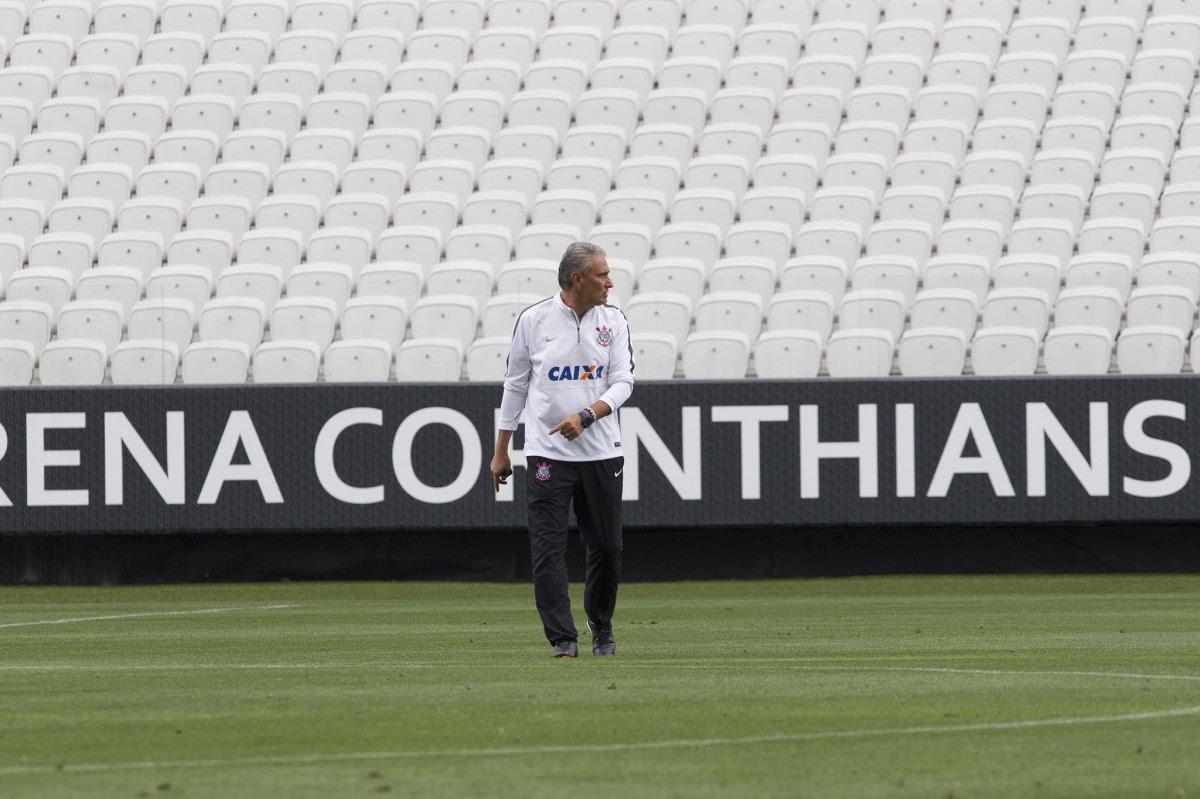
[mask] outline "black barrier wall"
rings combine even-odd
[[[1200,518],[1192,465],[1200,446],[1195,376],[923,380],[919,379],[642,383],[619,413],[625,464],[625,521],[630,529],[758,528],[854,525],[1037,524],[1060,522],[1185,522]],[[523,436],[515,436],[515,477],[500,495],[493,493],[489,471],[500,392],[496,384],[314,386],[8,389],[0,413],[0,531],[6,534],[51,533],[514,529],[525,524]]]

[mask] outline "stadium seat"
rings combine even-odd
[[[76,300],[65,303],[59,313],[57,323],[59,339],[84,339],[97,341],[104,345],[107,352],[111,353],[122,339],[125,329],[125,309],[117,302],[110,300]]]
[[[957,289],[924,289],[916,294],[909,308],[910,328],[914,330],[932,327],[957,329],[963,333],[966,340],[970,339],[976,329],[978,310],[977,296],[969,290]]]
[[[709,275],[709,290],[713,292],[738,291],[746,291],[758,295],[765,308],[775,294],[776,280],[778,269],[776,262],[772,259],[749,255],[737,255],[716,261]]]
[[[318,350],[318,357],[333,340],[339,317],[338,308],[334,300],[320,296],[289,296],[276,303],[270,314],[270,327],[272,339],[278,341],[302,341],[314,343]]]
[[[65,304],[70,300],[75,280],[71,272],[64,269],[51,267],[29,267],[17,271],[10,277],[4,293],[9,301],[45,303],[49,306],[55,319]]]
[[[489,337],[481,337],[474,340],[466,351],[466,377],[470,382],[503,382],[507,366],[507,359],[511,343],[511,335]]]
[[[1003,256],[998,262],[992,274],[993,284],[996,289],[1021,288],[1032,288],[1044,291],[1051,302],[1057,297],[1061,284],[1063,266],[1056,256],[1033,253]]]
[[[848,291],[843,298],[838,312],[839,326],[841,330],[872,329],[885,331],[891,336],[892,342],[903,332],[907,308],[907,304],[904,294],[890,290],[868,290]]]
[[[631,329],[636,330],[640,333],[663,333],[671,335],[676,342],[685,341],[691,328],[692,312],[692,303],[686,295],[672,292],[641,292],[631,297],[624,307],[624,311],[630,322]]]
[[[33,349],[33,356],[35,361],[50,340],[56,318],[54,308],[49,303],[38,300],[18,300],[10,298],[0,304],[0,340],[13,340],[25,342]]]
[[[403,261],[385,260],[375,262],[364,267],[356,283],[356,292],[359,298],[382,296],[403,299],[410,309],[421,296],[425,280],[423,268],[418,264]]]
[[[941,255],[930,258],[926,263],[922,276],[922,286],[926,289],[960,289],[972,292],[981,304],[987,292],[993,269],[990,256],[962,253],[952,255]]]
[[[757,377],[765,379],[794,379],[815,378],[819,373],[824,345],[824,340],[819,334],[803,330],[774,330],[762,333],[754,346],[753,354],[754,370]]]
[[[72,339],[66,338],[53,341],[46,345],[39,359],[39,375],[41,383],[48,386],[74,386],[99,385],[103,382],[107,368],[108,354],[103,343],[87,339]]]
[[[184,384],[212,385],[245,383],[249,372],[250,356],[250,349],[245,343],[231,340],[218,340],[214,341],[197,341],[188,346],[182,357],[180,372]]]
[[[665,224],[658,232],[655,243],[655,251],[660,257],[695,258],[710,268],[720,258],[722,234],[719,226],[701,222],[678,222]]]
[[[422,297],[410,310],[409,319],[413,337],[421,339],[430,338],[451,338],[457,341],[464,351],[474,339],[478,321],[478,302],[471,296],[445,294],[443,295]]]
[[[881,290],[899,293],[903,298],[905,305],[911,302],[917,291],[920,266],[916,258],[900,255],[869,256],[858,259],[850,269],[850,287],[856,291],[867,290]]]
[[[146,278],[163,264],[163,238],[154,232],[116,232],[108,235],[101,241],[96,254],[96,261],[99,266],[131,266],[140,270]]]
[[[216,280],[215,293],[218,299],[237,298],[246,298],[262,302],[264,312],[269,314],[275,307],[283,293],[283,271],[274,264],[259,264],[248,262],[223,270]]]
[[[312,341],[279,339],[262,343],[255,349],[251,362],[251,374],[255,383],[269,384],[276,383],[311,383],[317,381],[321,362],[321,354],[320,347]]]
[[[681,366],[685,378],[707,380],[738,380],[745,377],[748,369],[750,350],[750,338],[741,331],[726,329],[714,329],[707,331],[698,331],[689,335],[684,344],[681,356]]]
[[[30,166],[44,164],[54,165],[60,168],[65,179],[69,179],[71,175],[80,165],[84,152],[83,138],[73,133],[36,133],[25,137],[19,146],[19,163]],[[7,169],[13,165],[10,157],[4,165]]]
[[[176,347],[176,360],[179,352],[184,352],[192,340],[195,328],[194,307],[190,301],[182,299],[155,298],[139,301],[128,313],[127,326],[130,340],[168,342]]]
[[[307,245],[307,260],[315,262],[335,262],[349,267],[354,275],[359,274],[370,261],[374,246],[375,239],[370,232],[360,228],[342,227],[324,227],[313,234]]]
[[[1130,293],[1126,307],[1126,327],[1159,326],[1174,327],[1187,337],[1194,328],[1194,319],[1196,307],[1196,295],[1191,288],[1177,285],[1139,286]]]
[[[463,260],[455,261],[447,260],[435,266],[429,273],[426,284],[426,296],[430,298],[445,296],[464,296],[472,299],[477,307],[481,307],[492,294],[492,290],[495,283],[495,269],[488,262]]]
[[[897,362],[901,375],[919,377],[952,377],[960,375],[964,368],[967,338],[959,328],[927,327],[905,331],[897,345]]]
[[[359,30],[369,30],[379,28],[398,31],[406,40],[417,28],[422,4],[417,0],[365,0],[359,7],[357,18],[357,26]]]
[[[1041,338],[1036,330],[1020,327],[997,326],[977,329],[971,342],[970,361],[974,374],[982,376],[1021,376],[1034,374],[1038,365]]]
[[[638,283],[639,291],[648,293],[668,292],[686,295],[694,308],[705,292],[708,270],[704,262],[696,258],[686,257],[667,257],[651,259],[642,265]]]
[[[1113,289],[1099,286],[1094,287],[1064,288],[1059,294],[1054,305],[1055,327],[1076,327],[1083,326],[1104,328],[1115,337],[1120,326],[1122,311],[1124,305],[1120,293]]]
[[[803,331],[816,335],[821,345],[827,340],[832,331],[836,308],[833,297],[826,292],[818,291],[793,290],[777,292],[770,300],[766,310],[766,325],[769,332]]]
[[[1200,256],[1191,253],[1177,252],[1162,252],[1148,254],[1144,257],[1137,276],[1139,288],[1163,285],[1185,287],[1191,290],[1194,296],[1200,297]]]
[[[836,378],[884,377],[890,374],[893,362],[894,340],[890,331],[879,329],[848,328],[835,331],[828,341],[826,352],[826,364],[829,375]]]
[[[631,345],[637,370],[638,381],[647,380],[656,381],[673,379],[677,369],[678,347],[674,336],[665,333],[640,332],[631,334]]]
[[[276,42],[273,55],[275,63],[283,64],[294,63],[306,63],[314,67],[321,73],[330,68],[335,60],[340,44],[346,44],[346,39],[339,42],[339,38],[331,31],[318,28],[300,29],[296,28],[281,35]],[[367,30],[359,35],[365,38],[363,50],[371,50],[373,55],[378,55],[378,46],[373,46],[376,42],[389,40],[396,49],[394,59],[398,63],[403,51],[401,35],[398,31]],[[394,62],[390,68],[396,68]]]
[[[28,249],[28,267],[53,267],[63,269],[71,273],[73,279],[77,279],[83,271],[91,268],[94,257],[94,247],[92,238],[86,234],[76,233],[47,233],[35,238]]]
[[[292,270],[286,280],[286,293],[289,298],[318,297],[331,300],[339,312],[349,299],[353,290],[354,279],[352,267],[344,263],[328,261],[323,262],[310,260]]]
[[[352,339],[335,340],[326,350],[323,357],[323,372],[325,382],[335,383],[356,382],[384,382],[389,378],[394,350],[388,342],[370,339]]]
[[[402,343],[396,352],[394,363],[396,378],[399,382],[456,382],[461,379],[463,368],[463,344],[458,339],[431,337],[410,339]]]
[[[1109,373],[1112,357],[1113,335],[1107,328],[1082,326],[1056,327],[1047,333],[1044,345],[1044,361],[1047,375],[1100,375]]]
[[[1105,287],[1115,290],[1123,303],[1129,297],[1134,271],[1128,256],[1112,251],[1102,251],[1093,253],[1082,253],[1073,257],[1064,271],[1064,284],[1066,288],[1084,288]]]
[[[198,313],[198,333],[201,341],[230,341],[239,342],[251,351],[262,341],[267,315],[264,304],[261,300],[242,297],[230,297],[210,300]]]
[[[36,360],[33,344],[23,340],[0,338],[0,386],[27,386],[32,382]]]
[[[178,345],[173,342],[160,340],[140,340],[132,338],[117,345],[111,355],[111,380],[113,385],[168,385],[174,383],[179,363]]]
[[[1046,334],[1050,313],[1050,302],[1046,292],[1036,289],[1025,288],[1021,289],[995,289],[988,293],[983,303],[981,313],[981,324],[982,328],[999,327],[1020,327],[1034,330],[1040,337]]]
[[[170,299],[179,299],[188,301],[192,306],[194,315],[212,296],[212,277],[211,270],[198,266],[175,266],[173,267],[161,267],[150,272],[145,278],[145,296],[147,300]]]

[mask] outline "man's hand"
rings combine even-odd
[[[548,435],[553,435],[558,432],[569,441],[573,440],[583,433],[584,429],[582,423],[582,417],[578,414],[572,414],[562,420],[559,424],[549,431]]]
[[[510,458],[506,452],[501,453],[496,453],[492,459],[490,468],[494,484],[494,490],[498,493],[500,485],[507,485],[507,478],[513,474]]]

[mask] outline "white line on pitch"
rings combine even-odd
[[[174,663],[152,664],[104,664],[96,662],[81,664],[0,664],[0,671],[48,671],[127,672],[235,670],[255,671],[379,669],[393,670],[450,669],[490,670],[525,669],[529,664],[471,663],[411,663],[388,661],[384,662],[272,663]],[[1200,682],[1200,675],[1151,674],[1095,671],[1046,671],[979,669],[932,667],[825,665],[795,663],[793,659],[773,658],[733,664],[684,662],[604,664],[605,666],[622,669],[694,669],[745,668],[750,665],[767,663],[797,670],[820,672],[855,671],[871,672],[878,671],[1004,676],[1065,676],[1166,681],[1185,681]],[[280,605],[236,610],[271,609],[293,607],[289,605]]]
[[[205,609],[122,614],[21,622],[0,623],[0,628],[6,628],[58,624],[151,617],[188,615],[280,609],[294,607],[294,605],[267,605],[269,606],[247,607],[212,608]]]
[[[52,766],[22,766],[0,767],[0,775],[9,775],[66,772],[109,772],[113,771],[307,764],[350,761],[461,757],[504,757],[508,756],[621,752],[682,748],[804,742],[817,740],[994,731],[1151,720],[1200,714],[1200,706],[1181,709],[1103,716],[1042,719],[943,726],[791,733],[735,738],[720,738],[593,744],[467,749],[415,750],[174,761],[143,761],[119,763],[67,764]]]
[[[1025,676],[1059,676],[1104,677],[1130,679],[1200,681],[1200,675],[1165,675],[1087,671],[1034,671],[954,668],[936,667],[899,667],[887,666],[871,667],[841,666],[835,670],[912,672],[923,673],[940,673],[974,675]],[[808,670],[828,670],[834,667],[799,667]]]

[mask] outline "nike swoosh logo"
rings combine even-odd
[[[548,336],[545,337],[545,341],[548,342],[552,341],[559,337],[562,334],[558,334],[560,335]]]
[[[623,469],[621,470],[620,470],[614,474],[614,477],[618,477],[623,473]]]

